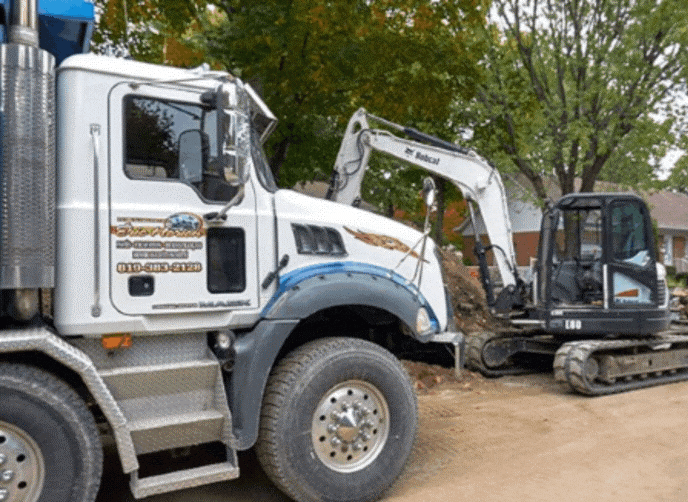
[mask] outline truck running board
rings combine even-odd
[[[216,482],[235,479],[239,477],[239,468],[230,462],[225,462],[154,476],[139,478],[137,472],[132,473],[130,483],[131,490],[135,498],[138,499],[154,495],[203,485]]]
[[[232,422],[219,361],[208,347],[205,333],[193,333],[139,337],[130,348],[117,351],[104,351],[96,339],[82,339],[77,342],[95,363],[98,374],[112,395],[125,419],[123,426],[133,445],[136,457],[136,468],[130,470],[132,492],[136,498],[237,478],[239,474],[235,439],[232,432]],[[226,453],[221,457],[209,455],[204,465],[185,466],[176,471],[159,473],[157,461],[147,454],[198,447],[202,450],[207,445],[220,446]]]

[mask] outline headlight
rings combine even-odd
[[[433,326],[428,313],[425,307],[420,307],[417,313],[416,318],[416,331],[419,335],[423,335],[434,332]]]

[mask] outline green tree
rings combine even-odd
[[[228,0],[222,6],[228,14],[220,24],[207,23],[204,27],[207,54],[231,71],[257,87],[280,121],[268,147],[272,167],[282,186],[290,186],[296,181],[316,178],[325,179],[329,176],[346,121],[357,107],[364,106],[371,112],[400,123],[431,123],[448,134],[450,104],[459,96],[469,97],[477,75],[476,64],[480,57],[475,41],[470,35],[474,26],[484,24],[485,2],[472,0],[382,0],[342,2],[327,0],[272,0],[260,2],[249,0]]]
[[[484,77],[470,106],[457,111],[457,120],[472,125],[476,146],[505,170],[520,172],[530,180],[539,199],[546,199],[544,176],[554,174],[563,194],[575,191],[574,178],[581,178],[580,191],[592,191],[596,179],[601,178],[632,185],[651,178],[652,172],[669,147],[678,140],[671,130],[679,116],[671,105],[671,99],[684,82],[688,41],[688,3],[683,0],[577,0],[544,1],[530,0],[494,0],[492,10],[495,14],[494,22],[484,33],[489,47],[484,67]]]
[[[192,52],[190,47],[185,47],[185,40],[193,34],[195,28],[199,28],[201,19],[207,17],[208,0],[94,0],[98,23],[93,36],[92,49],[98,52],[114,51],[116,54],[132,56],[136,60],[154,63],[189,64],[200,64],[200,57]]]

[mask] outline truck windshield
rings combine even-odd
[[[253,126],[251,130],[252,154],[252,158],[258,179],[262,186],[267,190],[271,192],[275,192],[278,189],[272,172],[267,160],[259,135]]]

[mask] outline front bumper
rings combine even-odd
[[[447,331],[435,334],[429,338],[428,342],[450,344],[454,346],[455,369],[456,377],[460,376],[461,369],[465,366],[465,347],[466,343],[465,336],[462,332],[458,331]]]

